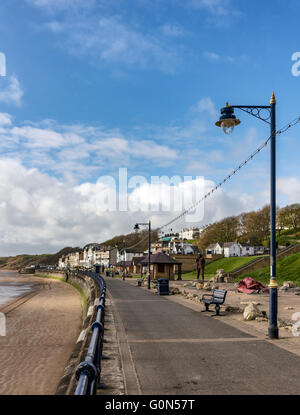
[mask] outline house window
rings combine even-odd
[[[158,272],[160,273],[164,273],[164,264],[158,264]]]

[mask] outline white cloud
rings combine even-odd
[[[280,192],[285,195],[287,200],[289,204],[296,203],[300,203],[300,180],[299,178],[294,176],[295,177],[289,177],[279,178],[277,181],[277,187],[279,191]]]
[[[28,3],[46,10],[46,11],[65,10],[75,8],[90,8],[94,6],[96,2],[95,0],[83,0],[85,1],[79,0],[27,0]]]
[[[195,107],[195,110],[199,113],[203,113],[207,112],[209,115],[211,119],[215,120],[218,118],[219,114],[216,108],[214,103],[210,97],[205,97],[198,101],[198,102]]]
[[[220,55],[216,54],[218,53],[212,52],[204,52],[204,54],[203,54],[206,59],[207,57],[207,59],[212,61],[216,61],[220,60]]]
[[[7,86],[2,89],[1,87],[0,94],[0,102],[4,102],[6,104],[20,106],[23,94],[23,91],[18,80],[16,76],[10,76],[12,77],[7,77]]]
[[[134,20],[130,21],[127,16],[121,16],[122,10],[120,9],[117,14],[112,12],[112,4],[106,1],[98,2],[94,1],[52,0],[28,0],[29,3],[51,13],[47,16],[50,20],[41,26],[47,28],[62,39],[61,43],[72,55],[90,60],[94,63],[104,65],[111,64],[114,75],[116,73],[115,66],[120,71],[119,65],[144,69],[153,68],[170,73],[174,73],[179,63],[178,44],[178,37],[183,36],[183,30],[177,24],[166,24],[147,31]],[[68,13],[62,13],[65,9]]]
[[[240,61],[245,60],[246,56],[245,54],[242,55],[238,57],[226,56],[222,56],[214,52],[210,52],[206,51],[203,54],[204,58],[212,62],[216,62],[220,61],[230,63],[232,64],[238,62],[236,61]]]
[[[204,9],[211,13],[211,14],[216,15],[223,16],[228,15],[231,5],[231,0],[188,0],[187,2],[188,6],[197,9]]]
[[[131,231],[135,221],[143,221],[151,215],[154,227],[164,224],[178,214],[174,211],[154,212],[145,211],[147,204],[155,200],[165,206],[169,204],[166,196],[171,189],[167,186],[150,188],[147,184],[133,190],[129,195],[130,206],[143,209],[139,211],[120,212],[116,211],[103,211],[98,207],[104,195],[110,194],[114,188],[108,184],[86,182],[79,186],[67,184],[37,170],[24,167],[19,161],[4,158],[0,162],[0,181],[1,185],[0,202],[0,241],[1,250],[0,255],[6,255],[25,252],[29,253],[48,252],[54,252],[65,246],[72,246],[83,245],[92,241],[103,241],[117,234]],[[219,191],[205,205],[203,224],[220,219],[225,215],[234,214],[257,205],[257,194],[253,197],[242,194],[232,194]],[[177,198],[180,193],[191,189],[192,183],[179,184],[172,188]],[[214,183],[210,181],[205,181],[205,188],[209,189]]]
[[[173,37],[179,37],[183,36],[185,32],[182,28],[177,25],[173,24],[164,24],[161,28],[162,33],[166,36]]]
[[[79,179],[103,170],[113,170],[121,165],[133,167],[140,166],[153,166],[153,163],[175,163],[179,156],[178,152],[165,144],[161,144],[154,140],[137,139],[136,137],[128,138],[116,130],[105,130],[100,127],[77,125],[58,125],[52,120],[45,120],[39,123],[28,123],[20,126],[13,123],[12,117],[6,113],[0,113],[0,149],[3,154],[20,159],[28,165],[37,167],[49,172],[60,175],[72,181],[72,177]]]
[[[10,130],[10,134],[13,136],[26,139],[26,142],[29,147],[55,148],[60,147],[64,144],[65,140],[62,135],[54,131],[36,128],[30,126],[20,127],[15,127]]]
[[[127,24],[118,16],[111,16],[97,19],[97,21],[84,23],[67,25],[67,29],[69,38],[68,43],[70,51],[75,55],[89,55],[103,63],[109,63],[116,64],[121,63],[130,66],[134,65],[141,68],[146,68],[155,66],[167,72],[173,72],[177,64],[177,54],[175,49],[171,46],[167,47],[163,38],[155,33],[145,33],[137,26]]]
[[[12,118],[10,114],[6,113],[0,113],[0,126],[7,126],[12,124]]]

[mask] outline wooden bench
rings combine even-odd
[[[202,297],[201,302],[203,302],[205,306],[205,310],[202,311],[206,312],[210,312],[209,307],[212,303],[213,304],[215,305],[216,315],[219,316],[220,314],[220,307],[223,303],[224,304],[227,292],[228,291],[224,290],[214,289],[212,295],[208,294],[204,294]]]

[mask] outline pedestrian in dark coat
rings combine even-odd
[[[199,254],[196,260],[197,268],[197,278],[199,281],[200,275],[201,272],[202,282],[204,282],[204,275],[206,262],[203,254]]]

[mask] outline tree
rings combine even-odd
[[[239,218],[234,216],[224,219],[209,226],[202,232],[200,237],[198,241],[198,245],[201,250],[205,249],[209,245],[214,243],[218,243],[231,242],[237,239],[239,224]]]
[[[281,209],[278,218],[278,222],[280,225],[280,227],[296,230],[300,227],[300,204],[292,204]]]
[[[259,210],[243,214],[242,221],[243,237],[247,237],[251,244],[258,244],[262,243],[263,239],[269,236],[270,230],[270,208],[268,205]]]

